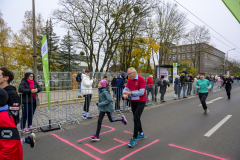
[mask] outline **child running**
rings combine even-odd
[[[203,107],[204,111],[204,114],[208,114],[209,111],[207,106],[206,104],[206,100],[208,95],[208,91],[211,87],[211,82],[210,84],[209,80],[205,79],[205,75],[204,73],[200,73],[200,79],[197,81],[195,86],[198,90],[199,94],[199,98]]]
[[[91,139],[93,141],[98,141],[100,140],[99,136],[101,128],[103,118],[104,118],[106,112],[108,117],[110,121],[111,122],[121,121],[125,124],[123,125],[127,125],[127,121],[124,115],[121,117],[114,118],[112,115],[113,111],[114,113],[113,105],[113,101],[111,97],[110,90],[107,86],[108,86],[108,82],[105,80],[101,80],[98,85],[99,93],[99,103],[97,103],[98,109],[100,111],[98,121],[97,130],[95,135],[91,136],[90,140]]]

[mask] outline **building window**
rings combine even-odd
[[[187,54],[187,59],[190,59],[190,54]]]
[[[173,52],[176,52],[176,50],[177,49],[173,48]]]
[[[179,47],[178,52],[181,52],[181,48],[180,49]]]
[[[185,54],[182,54],[182,59],[185,59]]]
[[[207,53],[205,53],[205,58],[207,58]]]
[[[182,59],[181,58],[181,55],[178,55],[178,60]]]
[[[183,46],[182,51],[185,51],[185,48]]]
[[[195,46],[191,46],[193,47],[191,48],[195,50],[196,47]]]
[[[191,50],[191,47],[189,46],[188,45],[187,50]]]
[[[171,60],[171,55],[168,55],[168,60]]]
[[[164,64],[164,61],[162,61],[162,64]]]
[[[174,54],[173,56],[173,60],[176,60],[176,56]]]
[[[194,54],[193,52],[192,57],[195,58],[195,53]]]

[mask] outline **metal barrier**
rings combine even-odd
[[[84,110],[86,111],[89,106],[88,116],[93,118],[97,117],[99,113],[97,104],[99,100],[99,92],[97,88],[91,89],[80,89],[84,96],[80,98],[77,95],[78,89],[76,90],[64,91],[66,90],[58,91],[52,91],[48,92],[44,91],[39,93],[35,101],[32,94],[25,94],[19,93],[21,101],[21,105],[20,116],[21,120],[18,126],[19,130],[24,132],[24,123],[27,129],[28,128],[32,119],[32,128],[38,128],[49,125],[49,121],[51,121],[51,124],[57,124],[61,126],[62,124],[79,123],[87,118],[84,115]],[[171,84],[166,89],[161,86],[154,85],[150,86],[146,85],[147,99],[146,105],[153,105],[167,101],[176,100],[179,98],[189,97],[197,95],[198,91],[195,86],[196,82],[185,82],[187,83]],[[109,88],[111,96],[113,100],[113,106],[115,110],[119,115],[122,112],[131,111],[130,109],[131,105],[130,100],[126,100],[122,99],[123,88],[113,87],[114,88]],[[222,87],[223,81],[219,80],[210,82],[213,85],[209,92],[214,92],[225,89]],[[240,85],[239,80],[235,80],[231,87],[237,87]],[[49,93],[50,101],[48,104],[47,95]],[[35,107],[36,109],[34,113]]]

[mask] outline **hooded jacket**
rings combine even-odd
[[[115,87],[115,86],[117,79],[118,78],[113,78],[111,82],[111,87]],[[114,88],[111,89],[114,91]]]
[[[7,103],[9,107],[9,111],[12,115],[14,119],[16,126],[19,122],[19,110],[21,102],[20,103],[20,98],[17,93],[16,90],[17,89],[13,86],[10,85],[4,88],[4,89],[8,94],[8,99]]]
[[[99,92],[99,97],[98,110],[102,112],[110,112],[110,113],[114,112],[113,105],[113,101],[111,97],[110,91],[108,87],[104,88]]]
[[[23,94],[20,94],[20,98],[22,102],[22,104],[27,104],[36,103],[36,99],[33,98],[30,87],[29,88],[29,84],[27,80],[26,80],[29,76],[31,74],[34,74],[29,72],[24,74],[26,75],[25,76],[22,80],[20,84],[18,89],[19,93],[21,93]],[[35,86],[36,89],[37,87],[38,91],[37,93],[41,92],[41,88],[35,80],[35,76],[33,75],[33,79],[35,83],[34,87]]]
[[[0,133],[1,131],[0,138],[0,160],[23,160],[23,152],[21,143],[19,133],[16,126],[13,118],[12,115],[9,114],[8,109],[8,105],[1,107],[0,108]]]
[[[115,87],[118,87],[114,90],[115,94],[119,95],[123,95],[122,91],[123,93],[123,88],[125,88],[125,84],[124,86],[125,82],[125,77],[124,79],[121,75],[117,77],[117,80],[115,84]]]

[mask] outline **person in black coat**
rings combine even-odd
[[[232,83],[234,83],[233,80],[228,76],[230,75],[226,75],[226,78],[224,79],[223,86],[225,85],[226,92],[229,100],[230,99],[231,99],[230,95],[231,95],[230,91],[231,93]]]
[[[21,94],[22,106],[22,112],[21,125],[22,133],[30,133],[29,129],[30,130],[35,131],[33,130],[37,130],[32,127],[32,121],[34,113],[36,109],[37,104],[37,93],[41,92],[41,88],[35,80],[34,74],[30,72],[26,73],[25,72],[25,76],[22,80],[19,86],[19,89],[18,89]],[[26,126],[26,122],[28,119],[28,128],[24,127]]]
[[[116,99],[116,95],[114,91],[114,88],[117,80],[117,76],[115,75],[114,74],[112,81],[111,80],[111,85],[113,93],[113,98]]]
[[[164,96],[166,92],[167,86],[170,87],[170,84],[165,80],[164,79],[164,75],[161,75],[161,78],[157,78],[154,84],[158,86],[160,86],[161,100],[161,102],[165,102],[164,97]],[[155,94],[157,92],[156,90]]]
[[[191,95],[192,87],[194,80],[191,73],[190,73],[188,77],[189,80],[188,85],[187,95],[190,96]]]

